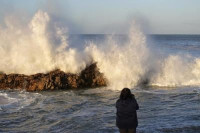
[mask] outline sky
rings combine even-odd
[[[4,24],[4,18],[10,15],[15,15],[19,20],[26,21],[30,20],[37,11],[40,10],[46,11],[51,17],[55,21],[61,21],[64,25],[68,27],[70,34],[115,34],[123,34],[128,32],[130,25],[133,21],[137,23],[145,33],[150,34],[200,34],[200,0],[0,0],[0,24]]]

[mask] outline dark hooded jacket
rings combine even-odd
[[[127,129],[136,128],[138,125],[137,112],[135,111],[139,109],[139,108],[138,104],[134,96],[134,94],[132,98],[124,99],[126,100],[119,99],[117,100],[116,105],[117,110],[116,117],[116,124],[118,128],[123,129]]]

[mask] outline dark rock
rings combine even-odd
[[[106,86],[107,83],[105,78],[104,77],[102,73],[100,73],[98,68],[96,64],[97,63],[93,63],[81,72],[79,80],[79,83],[81,87],[95,87],[102,86]]]
[[[84,88],[89,87],[98,87],[105,86],[107,85],[107,81],[103,75],[104,74],[100,73],[98,68],[97,67],[96,63],[93,63],[85,68],[80,74],[76,74],[66,73],[58,69],[45,74],[41,73],[34,74],[29,76],[21,74],[7,74],[9,75],[4,74],[0,74],[0,89],[24,89],[28,91],[38,91],[49,90],[68,89]]]

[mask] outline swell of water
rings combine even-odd
[[[196,86],[200,85],[200,59],[194,56],[182,54],[184,53],[166,55],[158,52],[158,50],[152,48],[150,43],[146,41],[146,37],[140,30],[138,26],[134,23],[132,25],[129,32],[128,41],[122,42],[115,40],[111,35],[103,42],[99,44],[92,42],[88,42],[83,50],[78,50],[69,46],[67,33],[67,29],[59,26],[58,22],[52,22],[50,17],[46,12],[38,11],[33,17],[29,24],[25,27],[17,25],[14,22],[6,21],[6,27],[0,27],[0,71],[7,73],[15,73],[32,74],[40,72],[47,72],[52,70],[58,68],[66,72],[78,73],[89,63],[93,61],[98,62],[98,66],[105,75],[109,82],[110,88],[116,89],[120,89],[123,87],[132,87],[142,83],[148,83],[149,85],[164,86]]]

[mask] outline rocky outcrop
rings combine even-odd
[[[21,74],[7,74],[9,75],[4,74],[0,74],[0,89],[23,89],[29,91],[38,91],[49,90],[68,89],[84,88],[89,87],[97,87],[106,86],[107,82],[103,74],[99,72],[99,70],[97,67],[96,63],[93,63],[85,68],[80,74],[76,74],[66,73],[58,69],[45,74],[41,73],[38,73],[30,76]]]
[[[93,64],[85,68],[81,73],[79,77],[79,81],[78,82],[80,87],[94,87],[105,86],[106,84],[106,80],[103,75],[104,74],[100,73],[98,67],[97,68],[96,63]]]

